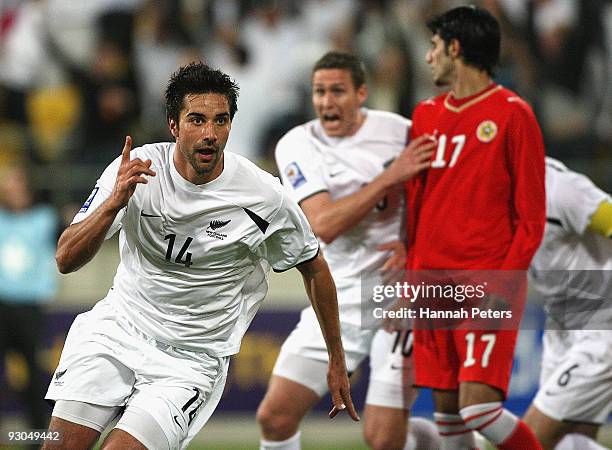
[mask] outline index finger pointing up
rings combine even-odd
[[[132,146],[132,139],[130,135],[126,136],[125,143],[122,152],[122,162],[129,162],[130,158],[130,153]]]

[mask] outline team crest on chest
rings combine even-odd
[[[478,140],[484,143],[488,143],[492,141],[496,137],[498,129],[496,124],[491,120],[485,120],[479,124],[477,128],[476,133]]]
[[[228,235],[217,231],[216,230],[223,228],[231,222],[231,218],[227,220],[211,220],[208,226],[205,230],[208,236],[221,240],[225,239]]]

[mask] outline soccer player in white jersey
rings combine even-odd
[[[544,294],[547,313],[547,328],[544,334],[544,351],[539,390],[524,420],[533,430],[545,449],[582,450],[604,449],[595,440],[600,425],[606,422],[612,407],[612,309],[610,304],[612,291],[612,204],[610,196],[598,188],[585,176],[568,169],[559,161],[547,157],[546,164],[546,201],[547,221],[543,241],[531,264],[530,281]]]
[[[334,413],[346,408],[355,420],[359,420],[351,401],[339,327],[336,293],[329,269],[319,252],[317,241],[298,205],[287,196],[277,180],[244,158],[224,150],[237,106],[238,87],[228,76],[199,62],[180,68],[172,77],[166,90],[167,122],[176,142],[145,145],[131,151],[131,137],[127,138],[121,155],[104,170],[93,191],[59,241],[56,258],[61,273],[74,272],[93,258],[104,240],[119,230],[120,262],[110,293],[90,311],[78,316],[71,328],[46,398],[56,401],[49,430],[59,432],[64,441],[56,445],[47,440],[43,448],[91,449],[101,433],[117,416],[121,417],[101,447],[107,449],[183,449],[212,415],[224,388],[230,355],[238,353],[240,341],[267,291],[266,272],[270,266],[279,272],[296,266],[302,274],[307,291],[321,325],[330,357],[328,380],[333,395]]]
[[[368,310],[376,305],[367,298],[362,305],[361,277],[377,277],[385,269],[403,269],[404,253],[400,232],[403,210],[403,193],[400,184],[428,166],[434,145],[422,138],[407,145],[410,121],[396,114],[362,108],[367,95],[363,66],[355,56],[340,52],[329,52],[314,65],[312,76],[312,99],[317,118],[291,130],[279,141],[276,150],[276,160],[283,182],[303,210],[320,240],[337,287],[342,335],[349,373],[353,371],[370,352],[375,331],[362,326],[362,306],[366,316],[372,317]],[[311,307],[302,311],[300,322],[282,346],[266,395],[258,410],[257,416],[261,431],[261,449],[291,450],[300,449],[299,422],[326,392],[325,377],[327,353]],[[412,364],[410,353],[411,340],[409,335],[390,335],[380,330],[377,341],[385,353],[373,355],[369,389],[364,412],[364,434],[369,445],[376,449],[403,449],[406,442],[409,409],[416,395],[408,379],[402,384],[402,366]]]

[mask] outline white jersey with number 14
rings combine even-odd
[[[119,213],[107,237],[121,229],[119,239],[121,260],[109,296],[119,311],[144,333],[157,340],[179,348],[225,356],[238,352],[241,339],[267,291],[266,272],[270,265],[279,272],[316,257],[319,245],[298,205],[288,197],[278,180],[241,156],[225,151],[223,171],[219,177],[204,185],[193,185],[180,175],[173,164],[174,143],[147,144],[131,151],[131,158],[151,159],[156,176],[148,178],[148,184],[139,184],[127,207]],[[117,158],[103,173],[90,197],[72,223],[81,222],[111,195],[121,158]]]

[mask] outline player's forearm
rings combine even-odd
[[[356,227],[364,218],[387,194],[395,185],[390,183],[381,175],[358,191],[345,197],[333,201],[323,210],[319,212],[311,223],[314,232],[324,243],[330,243],[342,234]]]
[[[413,140],[383,172],[355,193],[329,203],[319,211],[310,214],[305,210],[315,232],[324,242],[329,243],[341,234],[355,227],[385,195],[423,170],[429,168],[431,156],[436,143],[429,135],[423,135]]]
[[[111,206],[108,201],[102,204],[93,214],[81,222],[69,226],[62,234],[59,239],[56,254],[56,261],[58,269],[61,273],[68,273],[76,271],[92,259],[100,248],[106,237],[106,235],[120,209]]]
[[[344,355],[341,338],[338,306],[335,287],[331,275],[327,275],[319,273],[311,280],[311,302],[316,313],[326,344],[331,363],[340,363],[344,364]]]
[[[320,254],[316,259],[306,265],[299,267],[303,277],[307,294],[317,317],[327,348],[330,359],[330,362],[344,364],[344,354],[342,346],[338,307],[335,285],[327,264]]]

